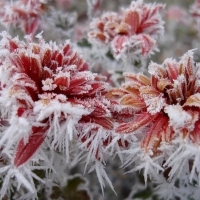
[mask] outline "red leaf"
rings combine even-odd
[[[63,52],[65,56],[71,55],[72,51],[69,44],[66,44],[63,48]]]
[[[58,77],[60,78],[56,78],[54,81],[54,85],[55,83],[57,85],[65,88],[65,91],[69,86],[69,78],[67,77]]]
[[[26,112],[26,109],[21,107],[19,109],[18,107],[17,113],[18,117],[21,117],[23,114],[25,110]]]
[[[14,41],[9,38],[8,37],[9,42],[10,52],[13,52],[16,48],[17,50],[18,46]]]
[[[96,117],[92,119],[92,123],[93,122],[100,125],[104,128],[110,130],[112,130],[114,126],[113,127],[112,119],[111,118],[101,117]]]
[[[74,53],[73,54],[70,59],[68,65],[77,65],[75,64],[79,63],[80,58],[76,52]]]
[[[58,62],[58,67],[61,67],[63,63],[63,55],[60,53],[59,52],[56,56],[55,60]]]
[[[33,57],[30,57],[30,60],[29,73],[30,78],[35,81],[38,86],[41,81],[42,72],[42,68],[41,63],[38,61],[39,60]]]
[[[16,152],[14,160],[14,164],[17,168],[18,167],[28,161],[34,154],[41,145],[43,142],[46,136],[46,132],[49,127],[48,126],[44,127],[34,127],[32,128],[32,132],[30,136],[29,137],[28,141],[25,145],[23,137],[19,142],[17,146]]]
[[[106,39],[107,39],[105,35],[101,32],[90,32],[90,35],[88,35],[92,38],[94,38],[102,42],[102,43],[106,43]]]
[[[88,90],[88,95],[94,95],[95,96],[98,92],[102,92],[100,93],[102,94],[106,93],[105,88],[105,84],[104,86],[103,82],[91,81],[91,86],[92,88],[89,92]],[[90,83],[89,80],[88,83]]]
[[[174,80],[176,80],[179,74],[176,61],[170,60],[166,62],[165,63],[168,74],[168,76],[171,82],[172,82],[173,84]]]
[[[200,144],[200,123],[198,120],[195,124],[194,130],[191,132],[190,132],[189,136],[192,142],[198,145]]]
[[[49,67],[51,62],[51,50],[49,49],[47,49],[44,54],[42,60],[42,66],[45,67],[45,66]]]
[[[30,58],[23,53],[21,53],[20,56],[22,65],[24,69],[26,74],[29,75],[30,69],[29,70],[30,64]],[[23,70],[22,68],[21,70]]]
[[[104,31],[104,26],[105,26],[103,22],[99,21],[98,23],[97,21],[97,27],[100,31]]]
[[[43,68],[42,79],[44,80],[48,78],[52,78],[52,73],[53,75],[52,71],[45,68],[44,70]]]
[[[156,150],[160,143],[162,138],[161,139],[163,128],[164,126],[166,131],[167,127],[165,125],[165,124],[168,125],[168,117],[162,115],[158,115],[155,120],[154,124],[151,127],[148,133],[146,134],[141,143],[141,147],[146,149],[148,152],[148,148],[154,148],[154,150]]]
[[[84,71],[89,70],[89,67],[88,63],[84,62],[81,58],[81,63],[80,61],[78,65],[77,63],[78,70],[80,71]]]
[[[74,88],[72,87],[77,87],[75,86],[81,85],[87,82],[86,77],[82,76],[77,76],[78,77],[75,76],[73,77],[71,77],[70,85],[70,89]],[[78,75],[78,73],[76,74]]]
[[[118,128],[117,126],[116,132],[121,133],[129,133],[138,129],[141,128],[141,127],[146,125],[152,121],[157,115],[152,115],[149,113],[144,113],[140,115],[136,118],[136,119],[128,123],[125,123],[121,125]]]

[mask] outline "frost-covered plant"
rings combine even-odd
[[[124,166],[127,166],[135,162],[135,167],[132,171],[144,169],[144,176],[146,183],[148,175],[153,179],[157,180],[161,171],[168,182],[172,182],[173,187],[177,178],[180,182],[179,188],[182,189],[189,183],[195,182],[198,186],[200,183],[199,166],[200,162],[199,141],[200,122],[199,118],[200,108],[200,88],[199,84],[200,78],[199,74],[200,70],[200,65],[198,62],[195,67],[193,56],[193,51],[189,51],[184,54],[179,62],[173,59],[166,59],[161,65],[151,62],[149,68],[150,78],[142,74],[125,73],[125,76],[128,80],[123,84],[121,88],[112,89],[107,96],[117,99],[124,106],[129,106],[135,110],[135,117],[131,122],[123,123],[116,128],[116,133],[128,135],[135,135],[139,141],[133,143],[129,150],[125,151],[129,156],[126,159]],[[194,191],[188,192],[190,196]]]
[[[159,11],[163,9],[163,5],[159,4],[146,4],[141,0],[139,1],[133,1],[128,9],[124,9],[118,13],[111,12],[107,12],[103,14],[100,18],[94,19],[91,25],[91,30],[88,35],[91,42],[95,44],[95,43],[100,43],[104,45],[109,47],[112,51],[116,59],[125,57],[127,60],[127,54],[131,57],[138,56],[143,56],[150,55],[156,48],[156,41],[155,39],[163,33],[163,22],[160,16]]]
[[[46,2],[43,0],[18,0],[18,1],[11,3],[5,3],[3,7],[1,15],[1,22],[7,26],[13,25],[11,26],[20,26],[22,30],[23,30],[25,34],[32,34],[34,35],[38,28],[40,24],[41,17],[45,9]]]
[[[200,81],[199,64],[193,61],[198,59],[198,50],[190,50],[181,57],[180,62],[166,56],[177,58],[189,49],[194,49],[200,45],[195,22],[193,23],[192,17],[199,19],[199,1],[187,3],[188,7],[182,7],[183,1],[174,6],[167,1],[167,9],[163,16],[166,24],[165,28],[166,33],[161,40],[157,40],[162,34],[164,29],[160,11],[164,9],[164,5],[140,0],[129,1],[125,0],[108,1],[104,0],[60,0],[56,1],[48,0],[2,0],[0,4],[0,16],[2,24],[7,25],[7,33],[1,26],[0,41],[0,199],[59,199],[63,198],[72,199],[123,199],[127,197],[127,200],[142,199],[143,194],[150,200],[199,199],[200,161],[199,145],[200,121]],[[149,65],[148,70],[146,64],[149,56],[159,48],[161,50]],[[93,171],[97,172],[87,176],[89,182],[74,173],[84,173]],[[114,193],[104,190],[107,181]],[[100,13],[108,8],[114,12]],[[125,81],[122,72],[122,68],[130,71],[124,73]],[[123,7],[131,5],[116,12],[119,6]],[[134,173],[122,176],[125,171]],[[163,64],[156,64],[164,60]],[[90,193],[87,187],[93,190]]]
[[[79,148],[89,150],[89,154],[87,158],[87,162],[96,160],[104,162],[102,148],[108,141],[109,134],[113,128],[113,123],[112,114],[115,110],[115,106],[111,106],[111,102],[107,100],[103,96],[109,87],[107,83],[101,81],[102,77],[89,71],[88,70],[88,65],[71,47],[69,42],[59,46],[52,42],[46,43],[39,34],[39,43],[34,43],[29,36],[26,37],[27,42],[20,41],[18,38],[13,38],[3,31],[1,43],[1,64],[0,68],[1,90],[0,101],[2,118],[8,119],[8,125],[2,129],[0,140],[1,153],[5,160],[6,166],[0,169],[6,171],[10,168],[9,173],[3,178],[7,179],[12,176],[18,177],[25,173],[26,179],[19,179],[19,184],[24,184],[31,192],[35,192],[33,182],[28,171],[32,165],[40,165],[40,161],[50,162],[45,154],[45,147],[52,151],[57,151],[65,154],[67,164],[70,159],[70,141],[74,140],[75,145],[79,138],[81,143]],[[8,182],[4,181],[1,192],[2,198],[5,193],[8,186]],[[30,181],[28,185],[26,178]],[[44,166],[46,168],[51,166]]]

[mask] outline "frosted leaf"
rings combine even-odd
[[[184,102],[184,106],[191,106],[200,107],[200,93],[197,93],[189,97],[185,103]]]
[[[194,128],[194,125],[195,121],[194,121],[192,122],[192,116],[187,112],[183,110],[183,108],[179,105],[169,105],[165,107],[165,113],[167,113],[169,117],[170,126],[172,126],[175,132],[179,131],[182,128],[186,127],[191,130],[193,130],[190,128]],[[192,123],[191,125],[191,121]]]
[[[140,88],[140,94],[141,96],[144,100],[147,107],[148,112],[152,114],[153,115],[161,111],[162,108],[163,110],[163,107],[167,105],[166,102],[165,98],[162,97],[165,96],[161,93],[160,93],[149,86],[145,86]]]
[[[152,75],[159,79],[160,78],[165,78],[167,76],[167,72],[165,68],[161,65],[158,64],[151,61],[151,62],[148,67],[148,72]]]

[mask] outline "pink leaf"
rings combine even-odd
[[[130,24],[132,35],[134,32],[135,34],[137,30],[140,23],[140,16],[138,12],[137,11],[133,11],[131,10],[127,12],[126,11],[124,18],[124,22],[128,24],[129,26]]]
[[[118,55],[122,54],[125,50],[126,46],[126,43],[128,40],[129,39],[128,36],[123,35],[120,35],[116,36],[112,43],[112,48],[115,54]]]

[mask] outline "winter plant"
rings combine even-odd
[[[128,200],[137,199],[176,200],[174,199],[198,200],[200,195],[200,73],[200,55],[198,50],[200,43],[199,33],[200,11],[200,1],[189,2],[179,1],[175,5],[170,1],[165,4],[138,0],[117,1],[94,0],[81,1],[75,0],[5,0],[0,2],[1,35],[0,46],[0,199],[67,199],[72,200],[81,199],[85,200],[96,199],[124,199]]]

